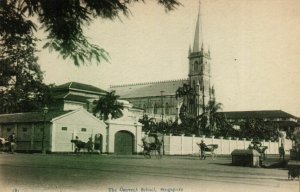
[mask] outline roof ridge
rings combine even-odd
[[[132,83],[127,84],[111,85],[110,84],[110,88],[122,87],[131,86],[143,85],[152,84],[165,83],[169,82],[173,82],[187,80],[187,78],[182,78],[184,79],[178,79],[168,80],[164,80],[149,82]]]
[[[70,92],[66,94],[63,98],[66,98],[70,93]]]

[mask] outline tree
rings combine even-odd
[[[222,114],[218,113],[222,108],[222,104],[221,103],[217,103],[215,99],[211,99],[213,100],[209,100],[208,104],[205,107],[205,113],[207,113],[208,118],[209,122],[209,126],[210,134],[213,134],[217,125],[220,125],[224,123],[221,121],[225,120],[222,116]]]
[[[153,133],[157,131],[155,118],[149,118],[148,115],[145,114],[140,120],[139,118],[139,121],[142,125],[142,131],[144,131],[146,133]]]
[[[197,133],[196,131],[197,136],[204,135],[209,135],[210,133],[208,123],[208,113],[205,112],[199,115],[195,118],[195,125],[197,128]]]
[[[183,122],[188,119],[187,114],[188,106],[187,102],[191,100],[191,99],[195,99],[195,94],[196,96],[195,90],[189,85],[184,83],[182,87],[179,87],[176,91],[175,96],[177,100],[180,99],[182,99],[182,104],[180,108],[179,119]]]
[[[98,112],[100,116],[100,119],[107,120],[108,120],[109,114],[111,114],[113,119],[114,119],[118,118],[122,116],[122,112],[123,106],[122,104],[118,102],[119,96],[117,95],[115,95],[115,91],[110,91],[112,92],[108,92],[105,96],[99,98],[99,100],[95,103],[96,105],[93,110],[94,115],[96,115]]]
[[[224,113],[217,113],[218,117],[216,122],[216,126],[217,128],[215,132],[214,133],[215,136],[220,137],[220,136],[225,137],[240,137],[240,133],[239,130],[234,129],[232,125],[228,122],[223,114]]]
[[[23,26],[19,22],[20,18],[15,14],[7,14],[4,19],[0,21],[0,36],[5,38],[0,38],[0,113],[26,112],[40,109],[44,105],[48,103],[50,98],[50,88],[42,82],[43,80],[43,73],[37,63],[37,58],[35,55],[37,51],[35,47],[37,39],[33,38],[33,33],[30,29],[31,24],[26,22]],[[17,23],[22,26],[17,26],[10,27],[11,33],[3,33],[3,28],[8,24],[12,25],[8,22],[13,20],[13,23]],[[7,13],[7,7],[0,7],[0,16],[5,13]],[[20,31],[19,27],[24,28]]]
[[[100,18],[113,20],[117,18],[122,14],[129,17],[130,10],[129,7],[133,4],[139,2],[144,2],[144,0],[0,0],[0,36],[5,39],[7,34],[27,34],[27,31],[36,30],[35,23],[30,18],[37,18],[45,32],[47,36],[47,41],[43,47],[58,52],[64,59],[69,58],[73,60],[74,64],[78,66],[85,63],[95,61],[100,64],[101,59],[108,60],[108,53],[97,45],[90,43],[85,36],[83,32],[83,27],[89,25],[93,19]],[[158,4],[164,6],[167,12],[174,9],[181,4],[176,0],[157,0]],[[14,19],[10,20],[10,15],[14,15]],[[34,39],[34,37],[29,38]]]
[[[250,138],[257,140],[261,139],[270,140],[276,140],[279,138],[279,134],[280,135],[276,125],[273,123],[269,121],[264,121],[263,119],[259,118],[254,118],[252,119],[246,119],[244,123],[241,126],[241,137]]]

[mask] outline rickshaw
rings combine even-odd
[[[253,145],[253,149],[260,153],[261,156],[265,161],[266,157],[265,151],[269,148],[266,146],[262,146],[262,143],[259,141],[252,141],[251,144]]]
[[[162,139],[163,139],[162,135],[157,133],[152,133],[142,138],[142,140],[143,146],[142,144],[143,150],[143,154],[145,158],[151,158],[151,156],[156,156],[154,157],[160,158],[162,157],[161,150],[162,145],[163,143]]]
[[[218,156],[217,155],[215,151],[218,147],[218,144],[208,144],[210,145],[206,145],[206,146],[205,150],[204,150],[206,154],[210,154],[212,159],[214,159]]]

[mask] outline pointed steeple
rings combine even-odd
[[[198,16],[196,26],[194,39],[193,52],[198,52],[201,50],[199,49],[203,49],[203,37],[202,30],[201,13],[201,4],[200,0],[199,1],[199,5]]]
[[[191,52],[191,45],[189,45],[189,55]]]

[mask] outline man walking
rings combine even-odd
[[[201,143],[197,143],[197,144],[200,148],[200,157],[201,161],[203,158],[205,160],[206,157],[205,150],[207,147],[203,140],[201,140]]]
[[[10,146],[10,152],[13,154],[15,150],[16,144],[16,138],[15,133],[12,133],[8,138],[8,139]]]
[[[281,146],[279,148],[279,156],[280,154],[279,160],[282,160],[280,159],[284,160],[285,158],[285,152],[283,144],[281,144]]]

